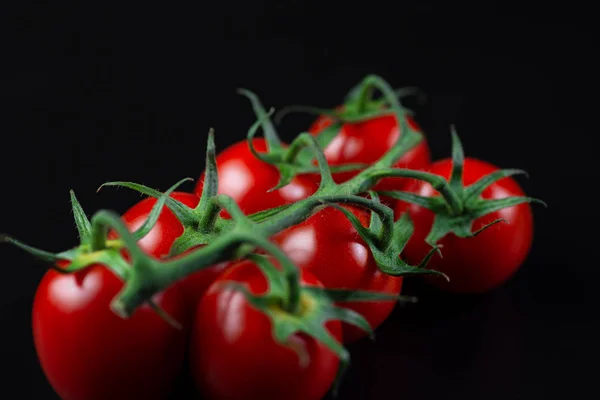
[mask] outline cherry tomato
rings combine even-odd
[[[374,260],[371,251],[342,212],[332,207],[328,207],[302,222],[274,236],[273,240],[278,244],[296,265],[313,273],[325,287],[375,291],[396,295],[400,294],[403,281],[401,277],[394,277],[381,272]],[[395,301],[378,301],[376,302],[351,302],[342,306],[357,311],[367,320],[374,330],[389,316],[395,305]],[[343,323],[343,342],[349,343],[364,337],[368,334],[354,326]],[[368,226],[369,220],[369,213],[357,207],[345,206],[357,216],[363,225]]]
[[[475,237],[469,238],[459,238],[450,233],[437,243],[443,245],[442,251],[443,259],[435,254],[427,267],[446,273],[450,277],[450,282],[437,278],[427,278],[435,285],[448,291],[462,293],[479,293],[488,291],[500,285],[509,279],[524,261],[532,244],[533,236],[533,219],[530,205],[526,203],[506,208],[477,219],[471,228],[475,231],[496,219],[503,219],[508,223],[499,223],[488,228]],[[395,212],[398,218],[403,212],[409,212],[415,226],[414,233],[403,252],[404,260],[413,263],[418,263],[431,247],[424,241],[432,226],[434,214],[425,208],[399,201]],[[499,199],[511,196],[524,196],[523,191],[513,178],[504,178],[485,189],[482,194],[483,199]],[[469,185],[498,168],[486,162],[471,158],[466,158],[464,166],[463,183]],[[404,190],[423,196],[440,196],[428,183],[414,181]],[[432,164],[430,172],[448,178],[451,174],[452,160],[445,159]]]
[[[137,242],[144,252],[157,258],[167,257],[175,240],[182,235],[184,230],[183,226],[177,218],[165,205],[155,225],[148,234]],[[228,262],[223,262],[212,267],[195,273],[176,283],[181,287],[184,296],[194,309],[198,300],[212,283],[229,264]],[[150,197],[141,201],[126,211],[122,218],[127,226],[132,232],[139,228],[147,219],[157,200]],[[182,192],[174,192],[169,196],[192,208],[197,206],[199,199],[198,195]],[[116,238],[116,234],[112,231],[108,238]],[[194,250],[189,248],[188,252]]]
[[[329,164],[333,166],[338,166],[353,163],[359,163],[372,164],[382,157],[396,143],[401,133],[395,116],[387,115],[356,123],[346,123],[342,125],[337,136],[324,148],[324,153]],[[419,144],[404,154],[394,167],[408,168],[420,170],[427,168],[431,162],[429,146],[424,138]],[[404,178],[384,178],[375,186],[375,190],[401,190],[408,181]],[[309,132],[315,135],[332,125],[333,121],[330,117],[320,116],[309,129]],[[345,182],[358,173],[353,171],[334,174],[334,180],[338,183]],[[422,130],[409,115],[407,121],[411,128],[421,132]]]
[[[151,231],[138,242],[139,246],[148,254],[160,259],[168,256],[173,243],[177,238],[183,234],[184,229],[182,225],[175,215],[164,205],[156,223]],[[123,215],[122,218],[126,225],[132,232],[138,229],[147,220],[152,208],[156,203],[157,199],[149,197],[137,203],[126,211]],[[199,199],[198,195],[182,192],[172,192],[170,197],[181,202],[187,206],[193,208],[198,205]],[[110,238],[116,237],[112,231]]]
[[[174,381],[182,369],[185,355],[187,335],[189,330],[187,305],[177,288],[170,288],[154,297],[156,303],[184,326],[184,330],[177,330],[159,317],[153,310],[146,306],[141,307],[130,319],[122,319],[112,312],[109,307],[111,301],[124,285],[111,271],[102,266],[92,266],[76,273],[64,274],[51,270],[46,273],[37,289],[34,301],[32,321],[34,344],[43,370],[53,388],[62,399],[71,400],[166,399],[173,389]]]
[[[187,276],[180,281],[176,283],[181,289],[185,299],[191,307],[190,310],[192,313],[200,299],[205,293],[213,282],[228,268],[231,266],[231,262],[227,261],[222,262],[211,266],[209,268],[198,271]],[[170,259],[172,260],[186,256],[190,253],[199,248],[204,246],[200,245],[188,250],[181,254]]]
[[[193,326],[190,354],[192,377],[205,398],[213,400],[230,399],[243,400],[248,399],[275,400],[317,400],[323,398],[335,379],[339,362],[336,354],[310,336],[299,334],[293,335],[291,341],[304,346],[308,353],[308,365],[301,366],[299,357],[294,350],[275,341],[272,331],[272,323],[267,316],[250,305],[242,292],[218,284],[227,281],[243,282],[253,294],[263,294],[267,289],[267,282],[259,268],[251,262],[243,261],[228,269],[209,289],[196,310],[196,318]],[[339,321],[329,321],[326,327],[334,337],[341,341],[341,327]],[[318,281],[310,272],[303,271],[301,279],[304,284],[320,286]]]
[[[227,148],[216,157],[219,182],[219,193],[231,196],[245,214],[250,214],[271,208],[293,203],[309,196],[316,191],[317,186],[311,179],[301,176],[295,178],[288,185],[272,192],[267,192],[278,184],[280,176],[277,168],[256,158],[250,150],[246,141],[241,141]],[[266,141],[262,138],[256,138],[253,142],[258,153],[267,151]],[[204,173],[198,182],[195,191],[199,196],[202,192]],[[222,216],[226,217],[225,211]]]

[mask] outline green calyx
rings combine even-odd
[[[485,189],[494,183],[504,178],[519,175],[526,175],[525,171],[517,169],[503,169],[495,171],[481,178],[476,182],[467,186],[463,185],[464,154],[463,147],[453,125],[451,129],[452,139],[452,165],[451,177],[447,180],[438,176],[431,176],[424,180],[429,182],[442,196],[424,197],[412,193],[399,191],[383,191],[378,193],[400,200],[421,206],[430,210],[436,214],[432,228],[425,241],[433,246],[446,235],[451,233],[461,238],[467,238],[476,236],[491,226],[506,221],[499,219],[492,222],[475,231],[471,230],[473,223],[479,218],[502,209],[525,203],[538,203],[546,207],[546,203],[541,200],[525,196],[515,196],[499,199],[483,199],[481,195]]]
[[[272,324],[273,339],[297,353],[300,367],[307,367],[310,361],[308,350],[301,343],[290,339],[296,334],[303,333],[323,344],[340,358],[340,366],[334,389],[335,394],[343,374],[350,362],[350,354],[338,340],[329,331],[325,325],[330,321],[338,321],[350,324],[367,332],[374,339],[374,332],[362,315],[350,309],[337,306],[338,302],[355,302],[391,300],[410,301],[415,300],[402,296],[393,296],[377,292],[331,289],[302,285],[297,274],[291,281],[287,272],[291,268],[295,268],[289,259],[281,254],[276,256],[252,255],[247,257],[258,266],[268,282],[268,290],[263,294],[257,295],[250,292],[247,287],[237,282],[223,282],[222,284],[242,292],[252,306],[268,316]],[[273,257],[282,268],[278,269],[273,262]]]
[[[361,237],[369,247],[376,263],[382,272],[389,275],[396,276],[419,275],[427,274],[441,276],[448,280],[447,276],[439,271],[431,270],[425,268],[431,258],[435,252],[440,252],[439,248],[435,245],[418,265],[414,266],[410,265],[401,259],[400,255],[408,242],[414,230],[412,222],[407,214],[403,215],[399,220],[394,221],[392,211],[388,207],[382,206],[381,210],[385,210],[384,214],[375,209],[371,213],[371,219],[368,227],[363,226],[360,220],[349,210],[338,205],[332,205],[345,214],[346,218],[350,221]],[[373,202],[380,204],[378,196],[375,192],[369,192]]]
[[[184,228],[184,232],[174,243],[170,252],[170,256],[177,255],[193,247],[210,243],[219,234],[230,227],[231,221],[220,217],[221,209],[214,200],[218,192],[218,177],[216,165],[216,152],[214,138],[214,131],[211,127],[208,135],[206,152],[203,190],[198,204],[195,208],[191,208],[179,201],[170,197],[166,198],[165,205],[178,219]],[[157,190],[134,182],[113,181],[105,183],[99,187],[98,191],[107,186],[125,187],[155,198],[161,198],[164,194]]]
[[[95,265],[103,265],[110,269],[117,277],[124,281],[131,279],[132,270],[123,256],[122,249],[131,247],[121,239],[108,240],[106,226],[95,226],[91,223],[77,199],[72,189],[70,195],[73,213],[80,242],[78,246],[62,252],[54,253],[35,248],[7,235],[1,236],[1,241],[11,244],[25,251],[43,261],[50,263],[52,269],[61,274],[75,273]],[[174,185],[161,195],[149,214],[148,219],[135,232],[126,234],[130,241],[136,241],[148,234],[156,222],[169,195],[182,183],[189,179],[185,179]],[[181,325],[149,298],[145,301],[158,315],[175,328],[181,329]],[[65,266],[58,266],[62,262],[66,262]]]
[[[181,223],[184,229],[183,233],[173,244],[169,256],[175,256],[197,246],[209,244],[223,234],[232,230],[235,224],[231,219],[221,217],[222,207],[217,199],[218,193],[218,173],[216,163],[216,151],[214,137],[214,131],[211,127],[208,135],[206,151],[203,189],[197,206],[192,208],[171,197],[165,197],[164,204],[174,214]],[[99,191],[105,186],[125,187],[154,198],[163,198],[165,194],[156,189],[134,182],[115,181],[103,183],[97,190]],[[250,221],[261,222],[270,218],[290,206],[286,205],[273,209],[269,209],[247,216]],[[280,144],[279,139],[271,135],[271,142],[276,149]],[[260,110],[262,106],[258,104],[254,108]]]
[[[311,151],[302,151],[306,146],[306,142],[296,140],[289,145],[291,146],[285,146],[279,137],[273,124],[270,118],[274,111],[273,107],[267,112],[260,101],[257,95],[246,89],[238,89],[238,93],[246,97],[250,100],[257,119],[256,121],[250,128],[247,135],[248,145],[250,150],[256,158],[277,168],[280,174],[279,182],[269,191],[275,191],[287,185],[298,175],[319,173],[319,169],[315,164]],[[254,139],[257,133],[261,127],[267,146],[267,152],[258,152],[255,147],[254,143]],[[366,166],[362,164],[350,164],[339,167],[332,168],[334,172],[342,172],[362,169]],[[337,129],[329,129],[330,135],[337,133]]]
[[[315,136],[318,147],[323,150],[336,136],[344,123],[356,123],[388,115],[395,115],[398,121],[405,122],[409,111],[402,106],[397,98],[417,93],[417,89],[407,88],[394,91],[381,77],[374,75],[369,75],[356,87],[349,94],[343,107],[338,110],[330,110],[311,107],[295,106],[284,108],[278,115],[277,120],[287,113],[294,111],[301,111],[328,116],[333,119],[333,123]],[[247,137],[250,150],[259,159],[276,167],[280,173],[280,179],[278,183],[272,190],[276,190],[285,186],[291,182],[295,176],[306,174],[314,174],[320,172],[316,164],[314,152],[307,148],[307,140],[299,140],[301,135],[287,147],[283,145],[270,118],[275,110],[271,109],[267,112],[256,95],[248,90],[239,88],[238,92],[249,99],[258,120],[249,129]],[[402,145],[391,155],[397,160],[423,139],[421,133],[415,131],[406,124],[402,124],[404,128],[399,141]],[[338,166],[330,167],[332,173],[364,170],[369,165],[357,163],[353,163]],[[253,140],[259,128],[262,128],[267,146],[267,153],[259,153],[254,147]],[[375,99],[374,95],[376,90],[382,93],[382,97]]]

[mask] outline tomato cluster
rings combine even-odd
[[[138,308],[130,319],[123,319],[111,311],[110,304],[125,284],[102,262],[71,273],[64,273],[70,264],[63,261],[45,275],[36,292],[33,313],[33,334],[40,363],[51,385],[64,400],[166,398],[185,365],[186,351],[192,376],[200,393],[207,399],[320,399],[332,388],[341,359],[330,345],[305,332],[296,332],[283,344],[273,335],[273,318],[296,323],[320,307],[310,296],[300,298],[300,315],[287,314],[275,303],[265,306],[272,314],[255,307],[249,296],[264,294],[271,284],[252,258],[233,261],[235,257],[191,274],[153,295],[154,304],[181,323],[181,330],[174,329],[148,304]],[[508,280],[525,260],[533,239],[533,218],[529,203],[523,201],[490,208],[488,213],[471,213],[473,234],[461,234],[452,218],[441,219],[442,208],[428,207],[427,199],[441,200],[443,194],[431,184],[417,179],[386,177],[370,189],[381,192],[384,205],[392,209],[396,220],[408,214],[415,230],[399,255],[407,262],[416,266],[431,252],[430,234],[445,223],[447,229],[435,240],[443,255],[435,254],[426,267],[444,273],[450,280],[434,275],[425,278],[440,289],[458,293],[480,293],[494,289]],[[403,285],[403,275],[388,274],[380,268],[370,244],[346,215],[350,214],[365,227],[369,225],[373,212],[355,205],[323,206],[304,220],[273,235],[271,239],[300,270],[301,286],[386,293],[391,299],[365,302],[340,301],[336,304],[361,315],[374,330],[390,316]],[[449,158],[432,162],[426,136],[410,114],[405,114],[406,121],[398,121],[398,114],[345,119],[341,110],[337,118],[334,114],[321,115],[307,131],[316,136],[327,128],[337,130],[322,150],[330,167],[355,163],[372,165],[387,153],[404,133],[402,126],[419,133],[423,139],[395,162],[394,167],[425,171],[451,182],[460,161],[460,181],[450,183],[460,196],[472,185],[501,170],[490,163],[471,158]],[[234,144],[215,156],[219,194],[230,196],[246,215],[295,204],[319,191],[320,175],[300,173],[287,184],[274,190],[280,179],[278,164],[259,159],[254,152],[268,153],[268,144],[263,138],[252,138],[253,152],[246,140]],[[172,254],[173,244],[190,228],[171,209],[164,207],[150,231],[137,242],[143,252],[156,260],[176,259],[206,245],[199,242],[179,254]],[[477,201],[522,198],[525,194],[510,174],[493,180],[472,197],[464,196],[464,208],[482,209]],[[158,199],[149,197],[134,205],[120,217],[132,233],[149,219]],[[338,344],[359,341],[368,334],[343,319],[326,321],[326,330]],[[174,191],[168,197],[191,209],[198,209],[206,180],[203,173],[193,193]],[[335,109],[353,109],[353,116],[382,107],[372,99],[372,106],[350,104]],[[332,179],[339,184],[356,177],[358,171],[335,172]],[[245,285],[248,295],[223,283],[236,282]],[[107,238],[118,242],[120,236],[111,230]],[[229,212],[222,211],[220,217],[230,221]],[[127,248],[122,248],[123,258],[130,260]]]

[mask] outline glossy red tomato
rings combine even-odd
[[[361,163],[372,164],[382,157],[396,143],[401,133],[395,116],[387,115],[356,123],[349,123],[343,124],[335,138],[328,144],[324,151],[328,163],[333,166],[338,166],[353,163]],[[427,142],[424,137],[421,142],[406,153],[394,166],[419,170],[426,169],[430,163],[430,151]],[[408,181],[404,178],[387,178],[382,180],[375,186],[375,190],[401,190]],[[320,116],[309,129],[310,133],[316,135],[331,125],[333,121],[330,117]],[[334,180],[339,183],[346,181],[357,174],[356,172],[335,173]],[[407,117],[407,121],[410,127],[418,131],[423,131],[411,117]]]
[[[435,254],[427,267],[446,273],[450,279],[449,283],[440,278],[430,278],[431,282],[447,291],[466,293],[478,293],[490,290],[507,281],[525,260],[533,241],[533,220],[530,204],[524,203],[489,214],[476,220],[473,225],[473,232],[496,219],[503,219],[508,223],[499,223],[490,227],[474,238],[459,238],[451,233],[438,242],[443,245],[442,251],[443,259]],[[395,216],[399,217],[403,212],[408,211],[415,225],[415,230],[403,253],[404,260],[417,264],[431,248],[424,241],[432,226],[434,214],[430,211],[421,207],[403,202],[398,202]],[[523,191],[513,178],[504,178],[488,187],[481,195],[486,199],[499,199],[511,196],[524,196]],[[468,157],[465,161],[463,181],[465,185],[472,184],[482,177],[498,169],[489,163]],[[440,195],[428,183],[414,181],[406,190],[422,196],[436,196]],[[430,172],[447,178],[451,175],[452,162],[449,158],[435,163],[431,166]]]
[[[342,212],[332,207],[328,207],[314,215],[305,221],[278,234],[273,239],[298,266],[311,272],[320,280],[325,287],[376,291],[396,295],[400,293],[403,281],[401,277],[394,277],[381,272],[374,260],[371,251]],[[395,301],[378,301],[376,302],[352,302],[342,306],[352,309],[364,316],[374,330],[389,316],[395,305]],[[368,334],[354,326],[343,323],[343,341],[349,343],[364,337]],[[364,226],[369,226],[369,213],[356,207],[347,206],[360,220]]]
[[[182,235],[184,230],[183,226],[174,214],[164,205],[156,223],[151,231],[138,242],[139,246],[148,254],[160,259],[168,256],[173,243],[178,237]],[[148,197],[137,203],[126,211],[123,215],[122,218],[126,225],[132,232],[140,228],[147,219],[153,207],[158,200],[152,197]],[[199,201],[199,195],[182,192],[172,192],[170,197],[192,208],[196,207]],[[111,231],[111,238],[116,237]]]
[[[165,205],[155,225],[149,233],[141,239],[138,243],[144,252],[157,258],[167,257],[175,240],[183,234],[184,230],[183,226],[177,218]],[[230,263],[224,262],[190,275],[183,280],[177,283],[181,288],[186,299],[194,307],[198,300],[210,285]],[[141,201],[126,211],[122,218],[127,226],[132,232],[138,229],[147,219],[157,199],[150,197]],[[197,206],[199,199],[198,195],[182,192],[174,192],[169,196],[192,208]],[[110,238],[116,238],[115,234],[111,231]]]
[[[250,214],[267,209],[293,203],[309,196],[316,191],[317,187],[313,181],[306,177],[297,177],[289,184],[284,187],[272,192],[267,192],[278,184],[280,175],[277,168],[256,158],[250,150],[246,141],[241,141],[227,148],[216,157],[219,182],[219,193],[231,196],[245,214]],[[253,142],[257,151],[262,152],[267,151],[266,143],[263,138],[256,138]],[[202,175],[196,187],[195,192],[200,195],[203,187],[204,175]]]
[[[103,266],[94,266],[73,274],[61,274],[51,270],[46,273],[37,290],[34,301],[32,319],[34,343],[43,370],[53,388],[63,400],[167,399],[175,380],[183,366],[189,325],[187,321],[188,311],[184,300],[177,288],[168,289],[154,298],[158,305],[185,326],[184,330],[177,330],[159,317],[153,310],[146,306],[141,307],[130,319],[122,319],[112,312],[109,307],[111,301],[122,287],[122,282]]]
[[[335,379],[339,361],[335,353],[311,337],[303,334],[294,334],[291,340],[299,345],[304,345],[308,353],[307,366],[301,366],[299,357],[295,351],[276,342],[273,337],[271,321],[267,316],[250,305],[242,293],[217,284],[222,282],[233,281],[244,283],[253,294],[263,294],[267,289],[267,282],[259,268],[251,262],[244,261],[227,270],[209,289],[197,307],[195,323],[192,328],[192,338],[190,354],[192,377],[205,398],[213,400],[252,400],[256,399],[267,400],[317,400],[323,398]],[[341,341],[341,328],[338,321],[330,321],[327,326],[332,335]],[[305,285],[321,285],[312,274],[303,270],[301,279]]]

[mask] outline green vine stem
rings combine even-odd
[[[366,191],[380,179],[387,176],[401,176],[431,181],[440,177],[423,172],[389,167],[409,148],[421,139],[417,133],[409,129],[402,109],[389,85],[376,76],[369,76],[365,83],[379,88],[390,102],[389,111],[397,114],[401,130],[405,132],[391,150],[374,165],[368,168],[351,180],[337,185],[331,177],[331,172],[324,155],[315,138],[307,133],[299,135],[290,148],[305,147],[312,151],[322,177],[319,189],[311,196],[280,210],[273,215],[258,222],[253,222],[251,218],[237,219],[226,221],[217,216],[215,226],[207,233],[192,229],[202,217],[199,207],[193,210],[168,198],[166,204],[170,209],[175,204],[176,214],[182,214],[185,228],[182,237],[186,237],[186,246],[178,252],[182,252],[201,244],[206,245],[174,261],[162,261],[159,268],[157,260],[147,260],[135,249],[132,241],[126,247],[140,255],[139,259],[133,259],[133,270],[138,271],[113,302],[113,309],[121,315],[128,316],[154,293],[195,272],[219,262],[244,257],[253,252],[257,246],[256,239],[261,237],[266,239],[287,228],[302,222],[321,209],[334,203],[351,203],[370,210],[376,210],[385,223],[372,226],[368,233],[362,232],[374,253],[386,253],[387,257],[379,257],[380,267],[384,272],[396,275],[427,274],[441,274],[437,272],[425,269],[424,265],[410,266],[401,260],[397,251],[408,238],[399,236],[404,231],[397,226],[409,222],[402,220],[394,225],[389,208],[386,212],[378,201],[366,199],[356,195]],[[208,209],[215,215],[223,205],[223,195],[216,196],[214,192],[207,197],[203,194],[204,212]],[[96,216],[96,225],[100,230],[103,225],[109,225],[116,230],[120,222],[117,218],[102,212]],[[207,148],[207,165],[214,165],[213,140],[210,133]],[[159,195],[151,189],[133,183],[125,186],[141,189],[147,194]],[[208,206],[204,198],[219,199]],[[386,239],[372,241],[372,236]],[[190,242],[190,236],[194,236],[198,240]],[[145,265],[136,268],[140,263]],[[394,241],[396,246],[390,246]]]
[[[400,123],[400,129],[405,132],[388,152],[373,166],[365,170],[352,180],[340,185],[333,184],[332,170],[327,163],[317,139],[308,133],[302,133],[290,144],[285,153],[286,162],[275,164],[281,172],[281,179],[277,187],[284,185],[292,179],[302,169],[294,169],[296,165],[302,165],[298,158],[310,159],[311,171],[315,168],[321,174],[321,187],[315,195],[304,201],[277,209],[264,211],[248,217],[252,220],[266,223],[266,235],[272,235],[307,218],[319,208],[331,203],[327,197],[348,202],[343,196],[364,193],[380,179],[387,176],[402,176],[429,181],[446,183],[437,176],[407,169],[392,169],[391,166],[423,138],[420,134],[410,129],[404,117],[405,111],[400,104],[392,88],[380,78],[374,75],[366,78],[363,82],[364,86],[373,87],[382,92],[389,105],[386,113],[395,113]],[[198,245],[207,245],[223,233],[233,229],[232,221],[219,218],[220,209],[208,200],[217,193],[218,187],[215,156],[214,133],[211,129],[208,136],[205,181],[212,183],[206,185],[198,206],[194,210],[171,198],[167,199],[166,206],[174,212],[184,227],[184,232],[175,242],[171,250],[172,255],[180,254]],[[267,123],[270,114],[265,111],[257,96],[243,88],[240,92],[249,98],[257,116],[257,121],[250,127],[247,137],[250,149],[253,149],[252,142],[260,127],[272,137],[278,136],[271,123]],[[101,186],[124,186],[150,196],[158,197],[162,194],[156,190],[136,183],[126,182],[108,182]],[[367,205],[361,202],[363,208],[372,209],[384,207],[378,203],[371,202]],[[277,139],[270,139],[277,143],[282,143]],[[393,230],[388,223],[387,231]],[[363,200],[354,198],[355,203]],[[277,151],[281,150],[276,143]],[[269,162],[274,159],[264,159]],[[314,159],[317,165],[313,166]]]
[[[156,205],[166,204],[186,226],[184,232],[194,232],[193,236],[198,241],[190,241],[189,234],[187,245],[182,251],[188,250],[199,244],[206,245],[174,260],[157,260],[144,254],[137,244],[137,238],[129,232],[116,213],[104,210],[98,212],[91,218],[91,235],[94,240],[93,252],[100,253],[107,248],[106,235],[109,229],[115,230],[119,236],[121,247],[126,247],[130,255],[132,267],[124,278],[125,284],[122,291],[116,296],[111,306],[116,313],[124,317],[130,317],[136,309],[148,301],[154,294],[193,273],[222,261],[238,259],[251,254],[258,247],[264,248],[269,237],[308,218],[320,209],[335,203],[351,203],[376,212],[385,223],[377,225],[370,234],[374,237],[386,237],[386,240],[374,241],[369,238],[368,242],[376,251],[384,253],[392,248],[389,243],[407,238],[393,237],[399,230],[395,227],[389,210],[377,201],[355,195],[367,188],[368,184],[357,184],[357,178],[342,184],[336,184],[331,178],[331,171],[314,137],[305,133],[296,139],[314,151],[323,180],[317,192],[308,198],[297,202],[258,222],[236,213],[232,207],[232,200],[222,195],[216,195],[217,184],[210,184],[200,203],[214,214],[227,205],[234,214],[231,220],[226,220],[217,215],[212,226],[198,227],[203,219],[202,210],[198,208],[192,209],[161,193],[136,184],[126,184],[152,195],[160,196],[161,202]],[[421,266],[409,266],[401,260],[398,253],[382,259],[382,269],[396,275],[427,274],[440,274],[435,271],[427,270]],[[207,146],[207,179],[212,179],[211,174],[216,177],[216,169],[211,173],[214,162],[214,138],[211,130]],[[378,177],[371,175],[382,167],[374,166],[361,173],[365,181],[375,183]],[[393,169],[395,175],[415,176],[413,170]],[[391,152],[401,154],[402,140]],[[75,252],[72,262],[76,262],[85,253]],[[378,164],[395,162],[393,155]],[[88,266],[93,261],[87,256]],[[118,185],[118,183],[110,183],[106,185]]]
[[[439,272],[425,269],[424,265],[410,266],[401,260],[398,253],[392,254],[388,252],[397,250],[397,246],[390,246],[390,243],[402,244],[408,238],[400,236],[402,230],[397,227],[408,222],[404,220],[394,223],[391,210],[375,200],[357,196],[358,190],[366,190],[369,183],[376,183],[379,175],[383,175],[378,165],[365,170],[361,175],[367,184],[357,184],[358,178],[338,185],[331,178],[331,172],[322,152],[311,135],[303,134],[296,139],[310,144],[310,148],[314,151],[323,177],[319,189],[311,196],[294,204],[259,222],[255,222],[241,213],[231,198],[224,195],[216,195],[210,199],[214,210],[226,209],[233,218],[226,224],[216,224],[221,230],[211,232],[212,240],[202,247],[174,260],[155,260],[144,256],[134,240],[124,241],[125,245],[137,257],[132,257],[133,273],[122,292],[117,296],[112,306],[114,311],[125,317],[130,315],[154,293],[195,272],[222,261],[241,258],[253,253],[258,247],[275,254],[275,248],[267,244],[268,238],[285,229],[304,221],[320,209],[338,203],[353,204],[375,212],[383,223],[372,227],[367,239],[374,252],[388,254],[388,257],[380,257],[380,267],[385,271],[394,275],[439,274]],[[110,228],[125,236],[127,231],[116,215],[101,211],[92,218],[92,227],[98,230]],[[426,173],[415,174],[414,170],[390,168],[394,175],[411,177],[430,176]],[[373,237],[387,238],[379,241],[370,240]]]
[[[465,215],[471,217],[496,208],[507,207],[517,201],[534,201],[528,197],[492,203],[479,200],[483,186],[502,176],[495,175],[466,188],[459,187],[463,155],[457,135],[453,131],[453,155],[456,165],[453,177],[448,181],[430,173],[391,167],[407,151],[423,138],[409,127],[402,108],[392,88],[380,78],[373,75],[364,79],[364,85],[381,91],[387,104],[385,112],[395,114],[403,133],[393,147],[375,163],[344,183],[336,184],[332,178],[332,171],[326,161],[319,138],[303,132],[282,152],[285,162],[277,163],[278,167],[293,169],[282,174],[287,180],[301,169],[290,168],[304,160],[316,160],[316,167],[321,177],[320,186],[314,194],[293,204],[245,216],[232,198],[219,193],[215,156],[214,131],[210,130],[207,142],[205,184],[198,207],[190,208],[170,197],[170,193],[185,180],[179,182],[164,193],[140,184],[128,182],[110,182],[100,186],[125,186],[158,199],[147,221],[138,231],[130,233],[118,214],[107,210],[97,211],[89,221],[72,193],[73,208],[80,237],[80,245],[68,251],[56,254],[35,249],[7,236],[1,238],[47,261],[67,260],[71,263],[62,273],[73,272],[94,264],[103,264],[123,280],[123,288],[111,302],[111,309],[118,315],[128,319],[142,304],[151,304],[152,296],[192,274],[221,262],[246,258],[256,261],[256,250],[262,250],[271,256],[282,267],[265,273],[271,288],[279,284],[278,303],[287,314],[294,316],[295,325],[286,325],[287,332],[306,332],[324,343],[339,355],[344,364],[348,355],[341,345],[333,343],[322,332],[323,323],[334,315],[339,319],[369,329],[360,316],[338,311],[332,304],[342,298],[346,301],[360,301],[401,299],[379,293],[350,290],[305,289],[300,283],[298,269],[281,249],[269,240],[272,236],[307,219],[325,207],[339,207],[344,204],[353,204],[371,212],[370,226],[364,226],[349,213],[345,214],[369,247],[379,268],[386,274],[402,276],[427,274],[445,276],[439,272],[426,268],[428,260],[438,250],[433,239],[431,252],[416,266],[405,263],[399,256],[412,233],[412,223],[407,215],[394,222],[392,210],[379,202],[378,194],[368,191],[381,179],[387,177],[407,177],[430,183],[441,193],[440,203],[433,205],[432,199],[419,199],[394,191],[394,196],[410,201],[432,204],[442,221],[463,221]],[[168,207],[182,223],[184,231],[170,250],[173,255],[187,252],[179,257],[158,260],[144,253],[138,245],[138,240],[153,227],[163,206]],[[258,120],[249,130],[248,141],[252,140],[259,125],[270,135],[271,148],[281,149],[270,124],[264,125],[269,117],[255,97],[243,91],[252,101]],[[317,296],[321,305],[308,322],[300,314],[302,295]],[[107,240],[108,230],[114,230],[120,238],[114,241]],[[124,247],[129,255],[128,267],[121,254]],[[221,210],[226,210],[231,218],[221,218]],[[430,235],[439,235],[440,222]],[[457,224],[445,225],[458,232]],[[253,299],[259,308],[261,300]],[[274,329],[282,329],[274,322]],[[515,170],[504,170],[506,175]],[[165,319],[170,318],[157,310]]]

